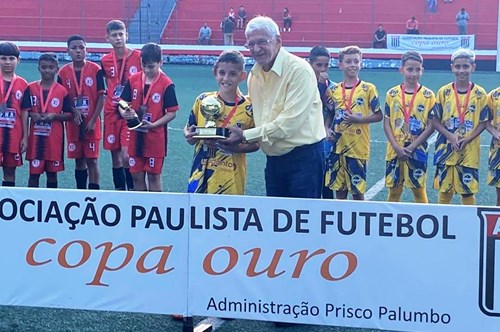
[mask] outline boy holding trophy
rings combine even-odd
[[[130,133],[130,140],[128,149],[130,169],[134,184],[134,191],[162,191],[161,173],[167,150],[167,124],[176,117],[176,112],[179,108],[172,80],[161,70],[162,63],[162,53],[159,45],[152,43],[147,43],[141,50],[142,71],[131,76],[126,84],[120,97],[119,108],[120,113],[127,123]]]
[[[236,125],[242,129],[246,129],[254,127],[252,106],[249,99],[242,95],[238,87],[240,82],[244,81],[246,77],[244,58],[240,52],[232,50],[222,52],[215,64],[213,71],[218,87],[218,91],[201,93],[196,99],[184,130],[184,134],[187,142],[195,147],[192,167],[188,187],[188,193],[234,194],[243,195],[245,191],[246,171],[246,153],[258,150],[258,143],[242,143],[235,146],[223,144],[219,139],[229,135],[227,127]]]

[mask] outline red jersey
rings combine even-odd
[[[114,121],[122,118],[121,117],[117,108],[117,101],[120,96],[124,86],[131,75],[141,71],[141,62],[140,51],[136,50],[132,50],[125,59],[117,59],[114,51],[107,54],[102,57],[101,64],[107,88],[107,97],[105,101],[104,112],[105,118],[108,118],[110,114],[114,117]]]
[[[59,161],[63,160],[64,144],[64,131],[63,122],[57,121],[50,122],[42,121],[36,122],[30,120],[30,126],[26,159],[29,160],[37,160]],[[24,97],[23,106],[23,110],[36,113],[51,113],[60,114],[63,112],[71,112],[71,102],[67,96],[68,93],[65,87],[55,82],[48,93],[43,93],[39,80],[30,83]],[[26,108],[27,101],[28,97],[32,108]]]
[[[69,142],[76,142],[82,140],[98,140],[102,138],[101,129],[100,118],[97,119],[94,132],[85,132],[85,128],[89,121],[96,111],[96,104],[100,95],[104,94],[104,86],[102,74],[99,65],[90,61],[85,61],[83,68],[75,73],[74,68],[72,63],[67,64],[62,67],[58,74],[58,82],[62,84],[67,90],[73,106],[81,111],[83,120],[82,124],[78,125],[73,121],[66,122],[66,135]]]
[[[131,107],[139,113],[142,105],[147,109],[141,118],[153,123],[162,117],[168,112],[174,112],[179,110],[172,80],[161,71],[158,78],[154,83],[145,86],[144,81],[143,73],[141,72],[131,76],[123,94],[125,100],[131,102]],[[166,157],[167,148],[167,126],[163,126],[152,129],[138,129],[130,131],[129,155],[136,157]]]
[[[5,81],[0,73],[0,151],[3,153],[7,153],[20,154],[20,143],[23,137],[22,114],[22,101],[24,92],[28,84],[24,78],[14,75],[14,76],[11,82]]]

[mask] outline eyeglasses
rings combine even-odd
[[[266,46],[271,42],[272,38],[268,38],[270,39],[261,39],[254,42],[248,42],[244,44],[245,48],[249,49],[253,49],[255,46],[256,45],[259,47],[264,47]]]

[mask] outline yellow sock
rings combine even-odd
[[[403,190],[403,186],[402,185],[394,187],[390,188],[389,187],[388,201],[391,202],[398,202],[400,201]]]
[[[475,195],[473,194],[471,195],[463,195],[461,196],[462,204],[465,205],[475,205]]]
[[[414,195],[414,199],[416,203],[428,203],[428,200],[425,188],[413,188],[412,190]]]
[[[439,192],[438,199],[438,203],[441,204],[450,204],[451,201],[453,197],[453,193]]]

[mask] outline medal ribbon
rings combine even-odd
[[[145,97],[143,99],[142,106],[146,106],[154,86],[158,81],[163,72],[160,70],[158,74],[150,85],[147,92]],[[146,78],[144,72],[142,75],[142,85],[143,89],[145,89],[146,83]]]
[[[346,110],[349,111],[351,111],[352,101],[355,91],[357,87],[360,82],[359,78],[356,83],[351,89],[348,100],[347,98],[346,100],[346,94],[345,81],[341,83],[342,91],[342,97],[344,102],[346,106]]]
[[[119,76],[117,77],[117,81],[119,85],[121,85],[125,67],[126,61],[128,57],[128,54],[126,54],[124,58],[122,60],[121,68],[119,72]],[[116,53],[114,51],[113,54],[113,58],[114,66],[116,70],[118,69]]]
[[[225,119],[222,125],[222,128],[228,127],[227,126],[234,115],[238,106],[239,101],[240,99],[238,94],[236,94],[235,100],[235,104]]]
[[[402,109],[404,117],[405,123],[409,123],[409,121],[413,107],[416,96],[420,88],[420,84],[417,84],[416,88],[413,93],[413,94],[407,109],[406,104],[405,96],[406,94],[406,89],[404,84],[401,85],[402,93]]]
[[[465,99],[465,101],[464,105],[460,104],[459,95],[458,91],[456,87],[455,83],[453,83],[453,87],[457,109],[458,114],[459,118],[459,124],[463,124],[464,122],[465,116],[468,112],[468,107],[469,101],[472,85],[473,84],[469,82],[469,84]]]
[[[3,95],[4,91],[4,82],[3,78],[1,79],[0,80],[0,87],[2,95],[2,99],[1,102],[2,104],[6,104],[8,100],[13,87],[14,83],[17,78],[17,77],[14,73],[12,80],[8,89],[5,95]]]
[[[79,83],[76,77],[76,72],[74,67],[72,64],[72,68],[73,70],[71,71],[73,79],[74,80],[77,94],[77,96],[81,96],[82,95],[83,85],[84,71],[86,63],[84,60],[84,64],[80,72],[80,78]]]
[[[45,101],[44,102],[43,94],[43,90],[41,84],[41,82],[39,82],[40,96],[39,95],[40,100],[40,104],[42,112],[42,113],[46,113],[48,108],[49,102],[51,100],[51,96],[55,87],[56,87],[56,84],[52,83],[47,96],[47,100]]]

